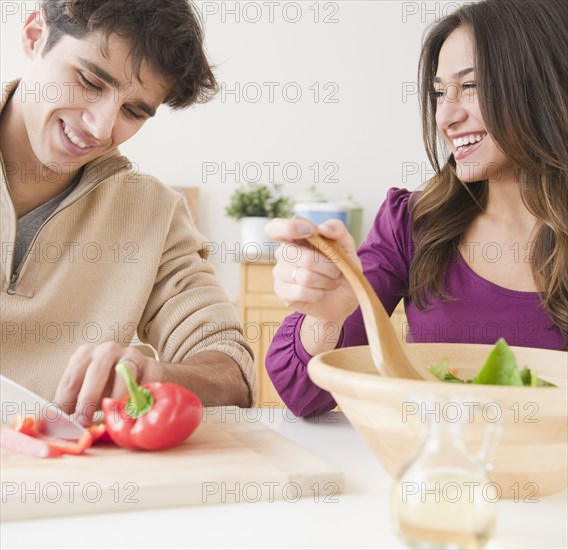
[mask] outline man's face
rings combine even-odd
[[[140,82],[134,75],[130,60],[131,44],[115,34],[109,38],[108,59],[102,54],[100,46],[100,34],[94,33],[80,40],[64,35],[46,55],[41,55],[47,34],[45,24],[39,20],[35,23],[41,28],[35,33],[36,42],[33,49],[31,40],[24,44],[31,62],[22,78],[21,89],[23,135],[18,136],[25,151],[26,160],[39,161],[43,166],[76,169],[123,143],[136,133],[162,102],[167,92],[162,82],[146,64],[141,67]]]

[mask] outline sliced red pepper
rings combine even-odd
[[[87,427],[87,429],[91,434],[93,438],[93,445],[104,444],[113,442],[104,423],[98,423]]]
[[[22,419],[15,419],[12,424],[12,430],[43,441],[56,451],[60,453],[79,455],[83,453],[86,449],[92,445],[93,441],[93,437],[90,431],[86,430],[78,440],[67,440],[48,435],[42,432],[42,428],[43,422],[38,422],[32,417],[26,417]]]
[[[37,437],[39,440],[44,441],[52,448],[66,454],[78,455],[84,453],[84,451],[92,445],[93,441],[93,436],[87,429],[78,440],[66,440],[40,433]]]
[[[37,422],[35,418],[30,416],[22,418],[14,418],[12,423],[12,427],[15,431],[26,434],[30,436],[35,437],[39,435],[41,431],[42,422]]]
[[[50,458],[59,457],[62,455],[61,451],[53,447],[46,441],[15,430],[7,427],[3,427],[0,432],[0,446],[8,450],[19,453],[40,458]]]
[[[182,386],[172,383],[152,383],[141,386],[137,385],[125,363],[121,361],[115,368],[117,373],[123,376],[130,394],[121,400],[107,398],[103,399],[104,421],[111,439],[119,446],[130,449],[153,450],[167,449],[179,445],[189,437],[201,423],[202,413],[202,404],[197,396]]]

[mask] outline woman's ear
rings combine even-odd
[[[48,30],[41,10],[32,11],[27,17],[22,32],[22,44],[25,55],[31,59],[38,55],[40,55],[47,40]]]

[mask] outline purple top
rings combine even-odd
[[[449,263],[446,278],[446,287],[453,300],[432,299],[428,311],[421,311],[405,297],[404,301],[407,320],[403,337],[407,342],[448,342],[493,344],[502,336],[510,345],[556,349],[564,349],[564,341],[560,330],[542,308],[538,293],[509,290],[498,286],[482,278],[473,271],[459,253],[456,259]],[[393,312],[407,286],[409,268],[413,254],[410,213],[408,203],[411,192],[394,188],[388,191],[386,200],[379,210],[369,235],[358,251],[366,277],[374,288],[389,315]],[[336,404],[330,393],[319,388],[309,379],[306,366],[311,357],[304,349],[300,340],[300,329],[304,316],[296,312],[286,318],[277,332],[267,354],[266,367],[273,384],[288,407],[296,416],[310,416],[332,409]],[[337,347],[367,345],[367,340],[361,313],[358,308],[346,321]]]

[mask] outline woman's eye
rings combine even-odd
[[[439,91],[435,90],[430,92],[430,96],[435,99],[438,100],[444,97],[444,93],[443,91]]]
[[[80,81],[82,85],[88,88],[99,91],[101,90],[101,88],[97,86],[86,78],[83,74],[79,72],[78,75]]]
[[[462,85],[463,89],[470,90],[475,89],[477,86],[478,85],[474,82],[468,82],[470,83],[465,83]]]

